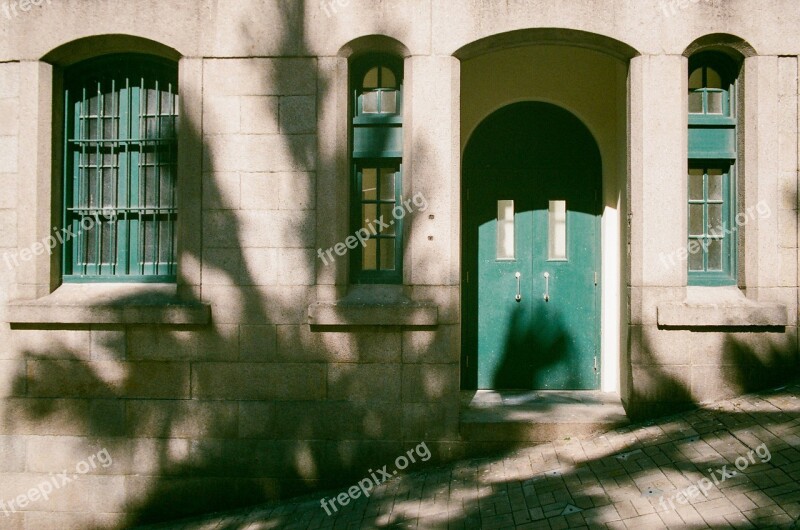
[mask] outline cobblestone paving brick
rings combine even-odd
[[[327,529],[374,528],[463,529],[686,528],[800,528],[800,382],[785,387],[723,401],[695,411],[629,426],[585,439],[571,439],[532,446],[494,457],[466,460],[401,476],[374,489],[369,499],[359,498],[329,516],[320,506],[321,497],[332,498],[340,489],[241,511],[149,527],[162,530]]]

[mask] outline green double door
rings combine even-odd
[[[471,138],[464,157],[464,310],[464,385],[469,388],[492,389],[595,389],[599,387],[599,281],[600,275],[599,238],[601,167],[599,152],[591,134],[575,116],[552,104],[528,102],[514,104],[499,110],[484,121]]]

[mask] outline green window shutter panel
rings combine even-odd
[[[703,126],[690,126],[688,140],[689,158],[696,159],[736,159],[736,141],[735,126],[726,126],[721,127]]]
[[[358,125],[354,126],[353,135],[353,158],[367,158],[402,157],[402,125]]]

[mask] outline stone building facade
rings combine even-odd
[[[617,395],[631,418],[668,412],[775,383],[797,373],[798,199],[800,8],[794,0],[589,0],[578,2],[547,0],[267,0],[217,1],[17,0],[0,5],[0,469],[3,528],[108,527],[255,502],[326,486],[346,485],[424,441],[437,462],[489,447],[464,438],[460,423],[463,393],[476,389],[577,389]],[[30,492],[66,469],[76,476],[44,498]]]

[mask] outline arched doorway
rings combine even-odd
[[[556,105],[540,102],[521,102],[504,106],[482,121],[469,140],[463,158],[463,293],[463,383],[466,388],[493,389],[597,389],[600,383],[600,227],[602,170],[600,153],[592,134],[576,116]]]

